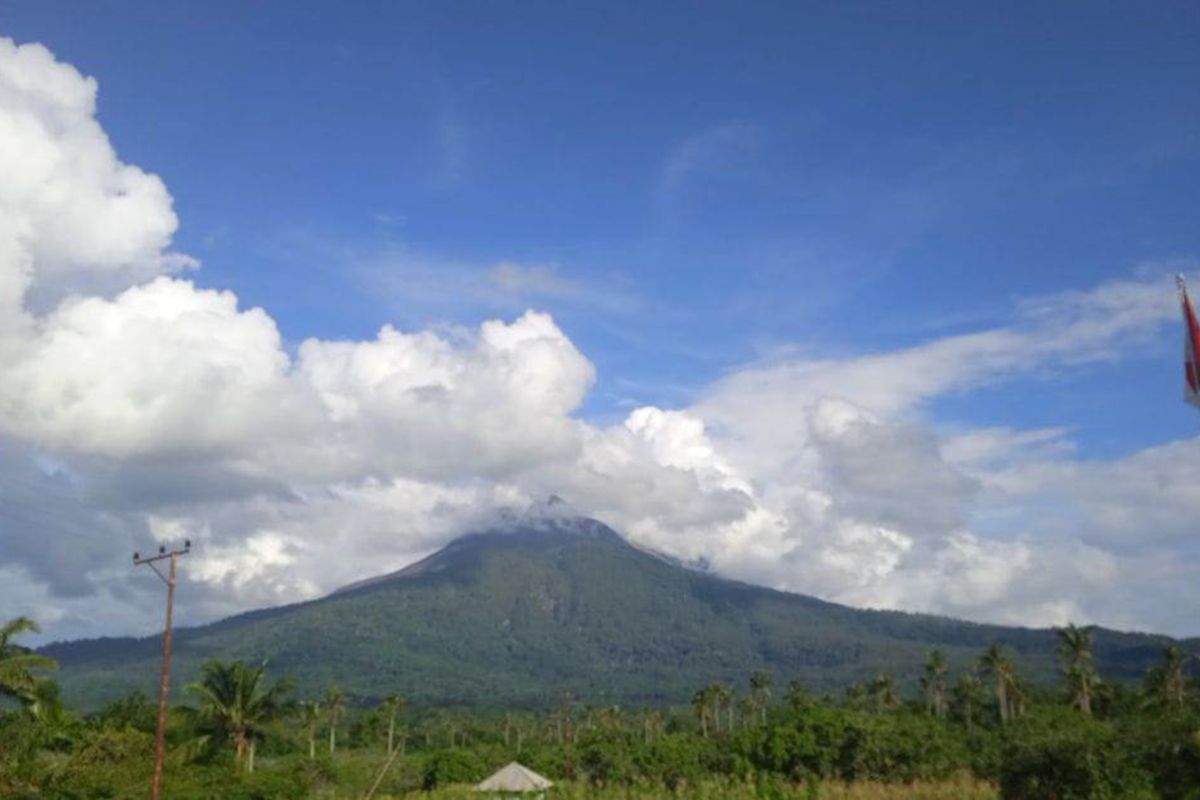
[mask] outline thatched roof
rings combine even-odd
[[[540,791],[548,788],[553,785],[551,781],[516,762],[511,762],[486,779],[475,787],[476,791],[518,792]]]

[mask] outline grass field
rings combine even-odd
[[[995,800],[999,796],[995,787],[967,776],[959,779],[936,783],[890,784],[871,782],[857,782],[852,784],[829,782],[804,785],[773,784],[761,786],[745,782],[707,781],[672,791],[659,787],[621,787],[605,788],[574,784],[559,785],[545,794],[547,799],[558,798],[562,800],[663,800],[681,798],[692,800],[836,800]],[[469,786],[456,786],[430,792],[403,795],[411,800],[478,800],[482,796]],[[390,795],[387,800],[394,800],[402,795]],[[325,795],[332,799],[337,795]]]
[[[796,784],[768,775],[760,781],[713,777],[667,789],[658,783],[600,786],[581,781],[573,782],[561,781],[545,793],[546,800],[935,800],[997,800],[1000,794],[994,785],[965,774],[944,781],[903,783],[820,781]],[[378,775],[380,761],[360,753],[345,753],[334,760],[329,782],[307,795],[312,800],[359,800],[365,796]],[[412,771],[413,763],[401,761],[388,771],[373,800],[479,800],[484,797],[505,797],[498,794],[487,795],[476,792],[471,784],[456,784],[428,791],[416,789],[418,778]]]

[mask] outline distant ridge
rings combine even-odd
[[[209,658],[268,660],[273,671],[294,676],[302,694],[314,695],[335,683],[361,701],[400,691],[415,702],[484,706],[545,705],[566,688],[586,703],[685,703],[697,687],[715,681],[741,686],[753,670],[768,670],[781,684],[796,678],[815,691],[835,691],[887,669],[912,688],[929,649],[942,648],[955,671],[973,664],[987,644],[997,640],[1012,650],[1025,676],[1038,683],[1057,679],[1054,631],[978,624],[929,615],[858,609],[734,581],[692,569],[627,543],[618,533],[597,520],[557,513],[535,516],[511,515],[398,571],[352,584],[320,599],[245,613],[205,626],[176,631],[175,687],[183,686]],[[41,650],[60,661],[59,678],[69,701],[92,708],[134,687],[151,692],[157,678],[159,639],[151,637],[86,640],[51,644]],[[1095,656],[1102,673],[1112,680],[1139,680],[1171,640],[1166,637],[1100,630],[1095,635]],[[1182,643],[1194,652],[1196,641]]]

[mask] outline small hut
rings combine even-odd
[[[517,762],[511,762],[480,783],[475,787],[475,791],[506,793],[515,793],[542,792],[554,785],[549,780]]]

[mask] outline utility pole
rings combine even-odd
[[[563,693],[562,709],[564,728],[564,773],[568,780],[574,780],[573,749],[572,708],[572,699],[569,690]]]
[[[168,706],[169,672],[171,652],[173,603],[176,580],[177,558],[190,552],[191,543],[189,538],[182,549],[167,551],[165,546],[160,546],[156,555],[141,557],[137,551],[133,555],[133,565],[149,565],[167,586],[166,618],[163,641],[163,658],[160,682],[155,749],[155,758],[152,782],[152,800],[160,800],[162,776],[165,751],[165,736]],[[159,569],[155,562],[169,559],[169,572],[165,576]]]

